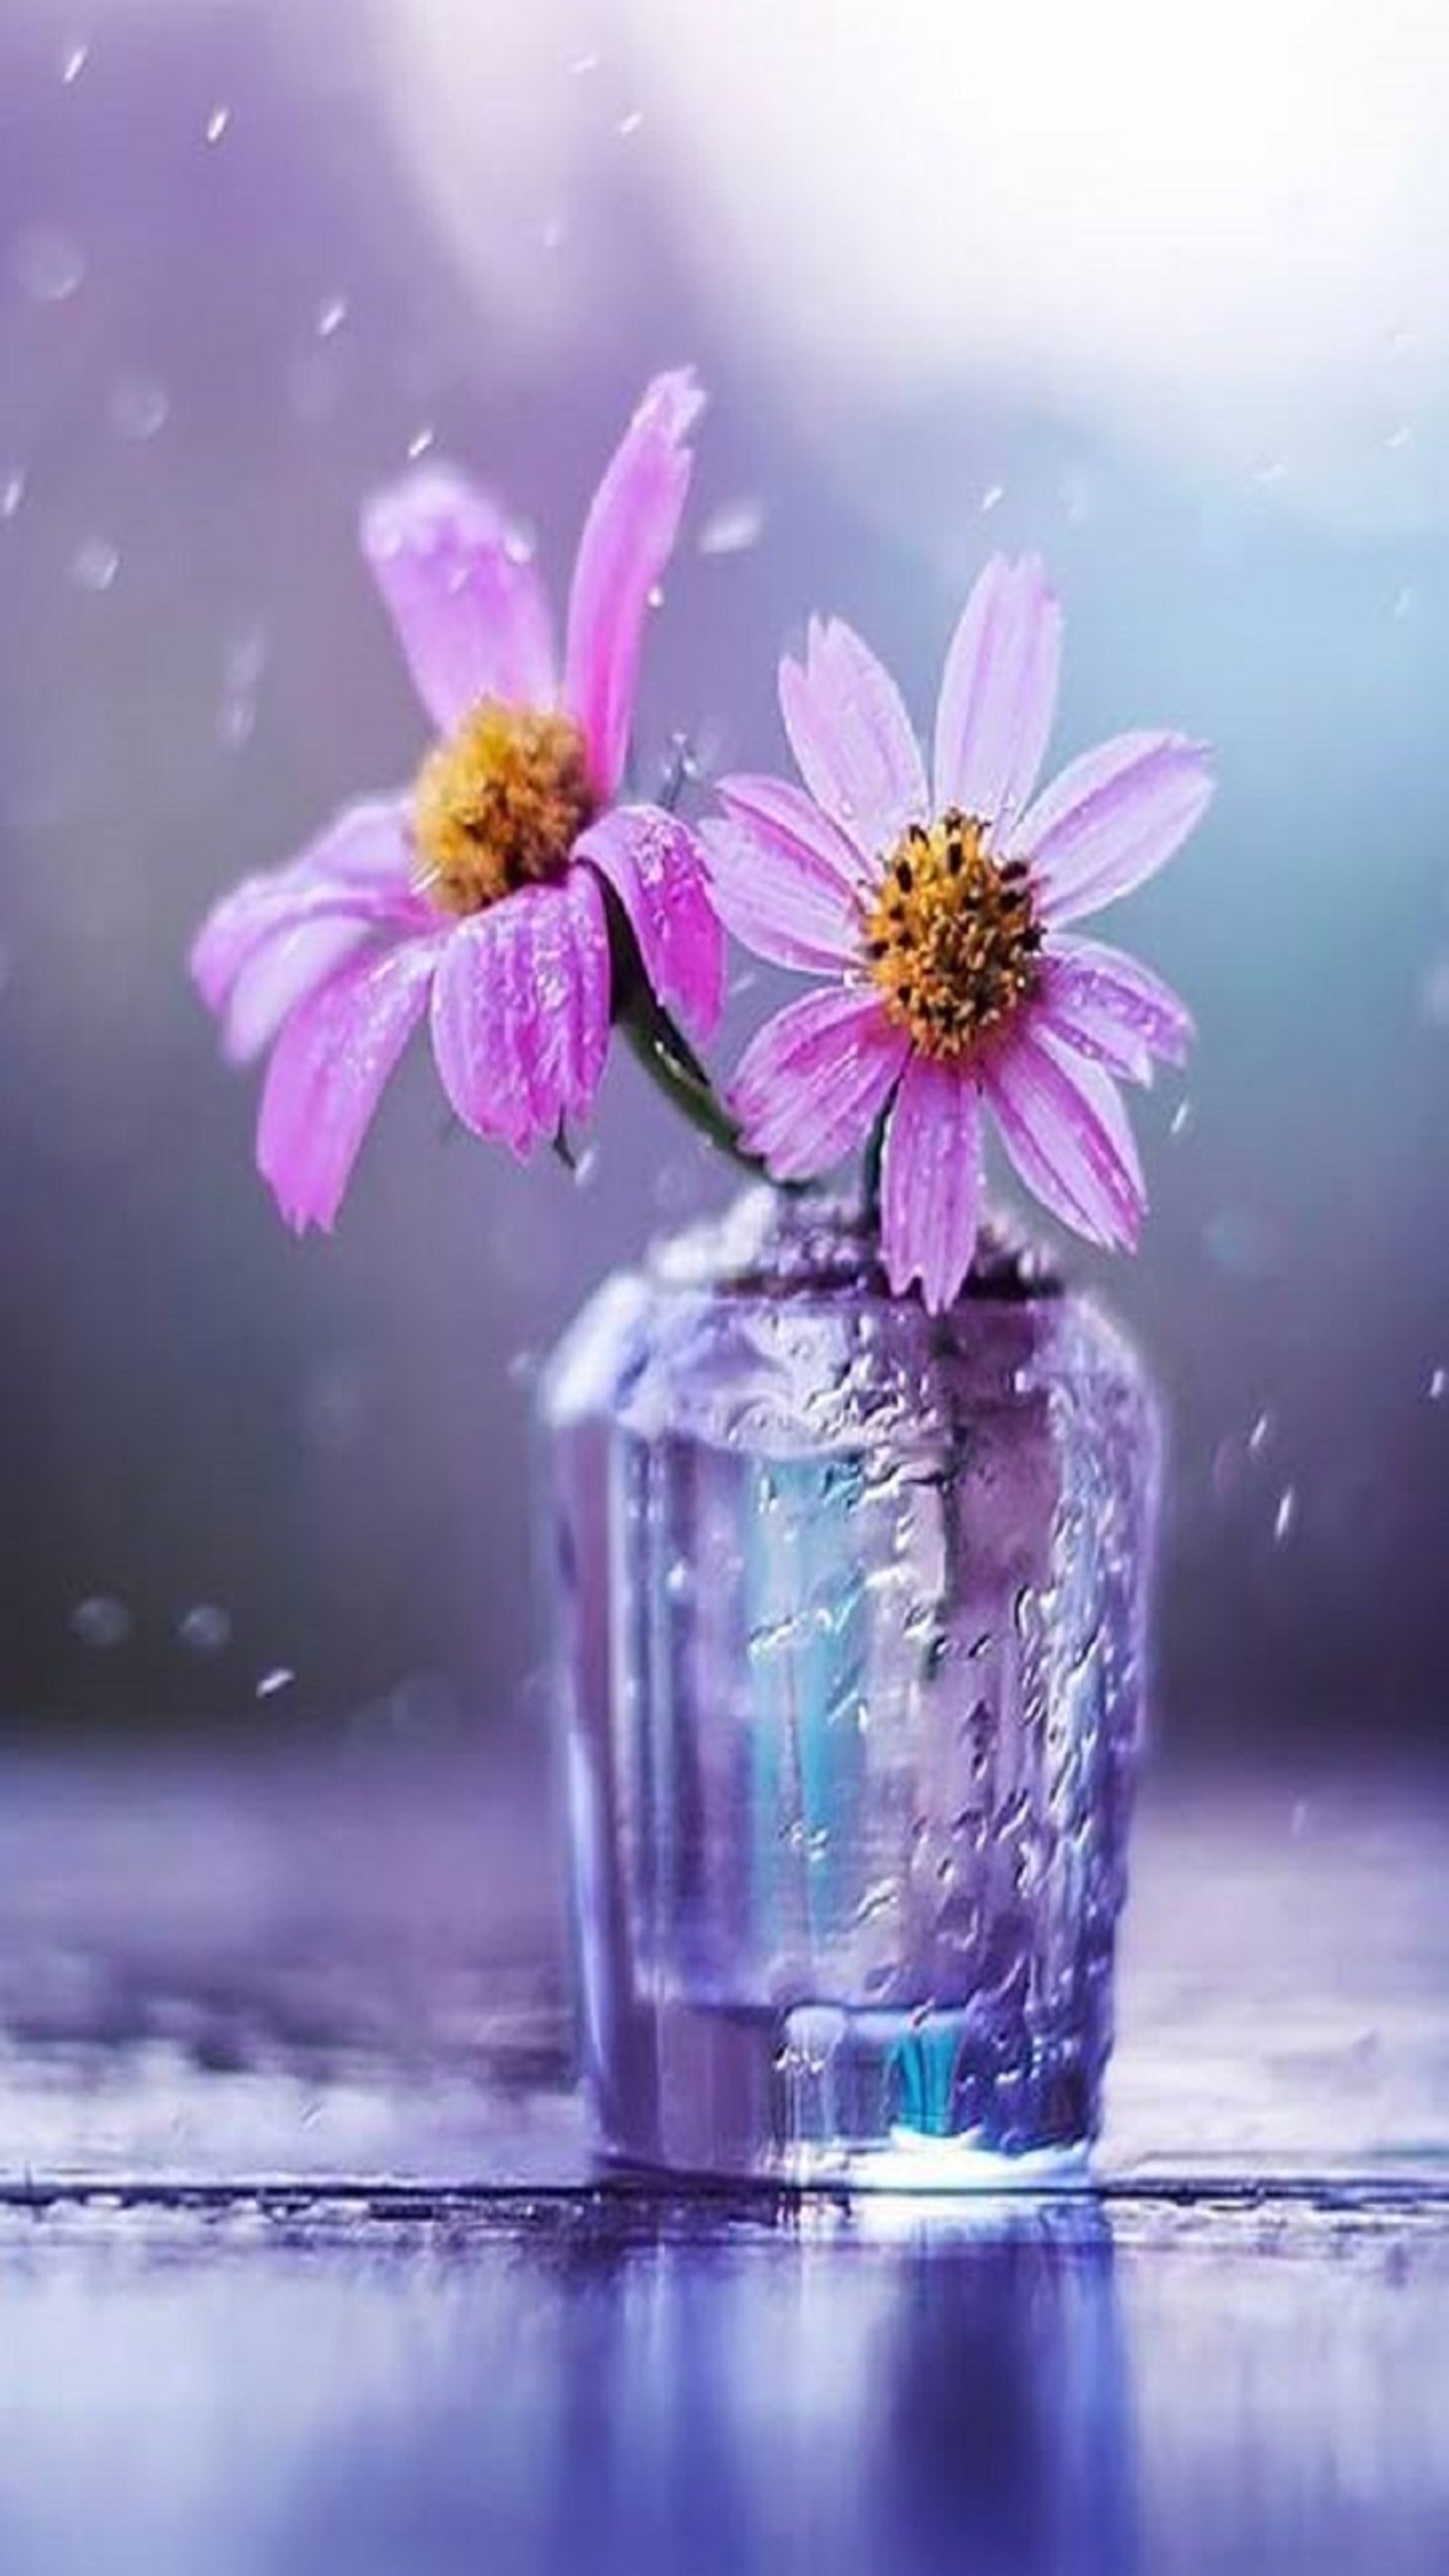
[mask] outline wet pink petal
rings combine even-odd
[[[864,855],[873,858],[890,849],[909,821],[925,819],[929,802],[923,762],[904,704],[893,678],[859,637],[844,622],[811,620],[804,666],[785,658],[779,672],[780,706],[793,751],[808,789],[826,814]]]
[[[429,927],[435,916],[413,892],[408,878],[412,857],[405,806],[401,801],[376,799],[349,807],[299,858],[279,869],[253,874],[214,905],[192,947],[190,969],[205,1002],[221,1018],[225,1050],[235,1061],[246,1061],[268,1043],[289,1009],[375,933],[388,928]]]
[[[1035,1028],[1013,1033],[983,1068],[983,1085],[1008,1154],[1023,1182],[1055,1216],[1090,1240],[1112,1247],[1134,1247],[1147,1201],[1140,1163],[1121,1102],[1109,1078],[1096,1066],[1065,1053],[1051,1037]]]
[[[1013,563],[996,557],[977,579],[948,651],[938,704],[934,751],[934,791],[937,811],[955,806],[989,824],[1019,813],[1034,787],[1054,717],[1061,655],[1062,614],[1037,557]]]
[[[843,898],[853,900],[863,891],[868,894],[879,881],[880,871],[873,854],[868,860],[809,796],[789,782],[771,776],[736,774],[718,780],[714,792],[727,815],[779,850],[788,862],[808,861],[812,869],[837,884]]]
[[[805,1179],[827,1171],[863,1142],[904,1066],[910,1040],[887,1022],[875,997],[837,988],[823,988],[784,1008],[759,1031],[742,1060],[729,1095],[741,1123],[747,1147],[763,1156],[772,1175],[782,1181]]]
[[[745,947],[766,960],[795,970],[841,970],[856,957],[859,946],[859,917],[853,896],[843,887],[836,869],[825,866],[805,842],[786,842],[751,820],[708,821],[700,828],[709,870],[712,900],[724,924]]]
[[[271,1055],[263,1092],[257,1142],[257,1163],[288,1223],[300,1234],[312,1224],[330,1231],[383,1088],[426,1006],[428,988],[448,936],[442,931],[427,939],[407,939],[348,963],[294,1009]]]
[[[551,704],[557,684],[547,600],[527,548],[491,499],[450,469],[431,465],[409,474],[371,499],[362,513],[362,545],[391,614],[419,694],[439,732],[451,732],[478,701],[487,695],[514,705]]]
[[[712,903],[704,853],[695,835],[681,820],[660,808],[642,805],[615,808],[589,827],[575,844],[574,859],[592,865],[610,882],[631,922],[649,985],[661,1001],[678,1014],[692,1034],[703,1038],[713,1033],[723,1005],[724,944],[720,920]]]
[[[1021,1024],[1049,1035],[1061,1046],[1117,1078],[1149,1086],[1153,1077],[1153,1057],[1140,1039],[1123,1028],[1119,1022],[1091,1002],[1056,991],[1055,978],[1049,965],[1043,976],[1042,992]]]
[[[693,458],[686,439],[705,402],[691,371],[658,375],[649,385],[601,481],[587,517],[576,562],[569,605],[564,700],[584,729],[594,787],[603,798],[613,795],[622,774],[633,711],[640,654],[650,598],[673,549],[690,479]]]
[[[456,1115],[474,1132],[506,1141],[520,1158],[555,1135],[563,1118],[584,1119],[591,1111],[604,1068],[610,1027],[610,984],[607,930],[601,889],[587,868],[576,867],[556,886],[526,887],[467,919],[451,935],[435,982],[432,1018],[433,1043],[440,1076]]]
[[[888,1123],[882,1177],[882,1244],[892,1292],[900,1296],[919,1277],[923,1302],[931,1313],[951,1306],[969,1271],[977,1236],[982,1201],[982,1117],[976,1083],[960,1070],[916,1054],[908,1064]]]
[[[1047,923],[1064,924],[1095,910],[1138,886],[1171,858],[1204,813],[1214,791],[1205,747],[1178,734],[1135,732],[1105,743],[1071,763],[1038,799],[1011,835],[1011,848],[1031,862],[1041,916]]]
[[[1149,1055],[1174,1065],[1182,1065],[1195,1032],[1190,1012],[1172,988],[1133,957],[1104,943],[1065,938],[1053,940],[1044,961],[1044,986],[1057,1014],[1064,1008],[1092,1024],[1111,1026]]]

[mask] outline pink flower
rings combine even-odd
[[[215,907],[194,945],[191,968],[235,1061],[271,1050],[258,1124],[257,1163],[291,1225],[331,1227],[383,1087],[425,1011],[441,1082],[460,1121],[523,1155],[593,1108],[613,1020],[639,976],[698,1033],[712,1028],[722,1002],[722,935],[709,903],[701,852],[685,825],[656,805],[618,803],[649,600],[675,541],[693,463],[687,439],[703,400],[688,372],[653,381],[602,479],[587,518],[574,570],[561,677],[544,592],[529,556],[492,503],[451,471],[422,469],[375,499],[364,512],[361,540],[438,737],[411,792],[351,805],[289,866],[246,880]]]
[[[933,791],[896,684],[848,626],[811,621],[804,666],[786,658],[779,673],[783,719],[808,794],[777,778],[730,777],[718,789],[727,820],[704,826],[716,903],[729,928],[763,959],[834,979],[772,1018],[748,1048],[731,1093],[745,1143],[780,1181],[812,1178],[860,1146],[886,1113],[880,1208],[885,1266],[896,1294],[917,1280],[932,1312],[951,1304],[970,1268],[981,1213],[983,1133],[989,1113],[1017,1175],[1053,1214],[1094,1242],[1134,1245],[1146,1203],[1140,1165],[1114,1077],[1147,1082],[1153,1058],[1182,1062],[1192,1030],[1186,1008],[1153,974],[1117,949],[1064,934],[1070,924],[1144,881],[1176,851],[1206,807],[1212,790],[1203,748],[1172,733],[1129,733],[1073,761],[1040,796],[1033,795],[1054,712],[1061,645],[1061,612],[1037,562],[994,560],[976,583],[947,655],[936,718]]]

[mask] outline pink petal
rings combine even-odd
[[[1054,993],[1049,972],[1039,1001],[1032,1007],[1026,1025],[1054,1039],[1060,1046],[1118,1078],[1150,1087],[1153,1076],[1152,1058],[1141,1041],[1124,1030],[1116,1021],[1087,1002],[1061,997]]]
[[[1213,792],[1205,747],[1178,734],[1137,732],[1114,739],[1068,765],[1011,833],[1011,849],[1031,861],[1042,919],[1053,924],[1066,923],[1121,896],[1151,876],[1175,853],[1206,809]]]
[[[1138,961],[1109,945],[1083,940],[1053,940],[1043,962],[1043,983],[1054,1017],[1064,1023],[1066,1018],[1104,1035],[1115,1030],[1128,1047],[1177,1066],[1184,1062],[1195,1029],[1189,1011],[1169,986]],[[1111,1065],[1105,1052],[1100,1059]]]
[[[257,1139],[257,1162],[287,1222],[300,1234],[311,1224],[330,1231],[382,1090],[426,1006],[428,988],[448,934],[401,941],[346,965],[295,1009],[273,1049],[264,1086]]]
[[[505,1140],[521,1159],[541,1140],[553,1138],[565,1117],[585,1118],[592,1109],[607,1054],[610,1019],[609,939],[600,887],[588,869],[574,867],[560,885],[524,888],[467,919],[450,937],[435,983],[432,1019],[433,1041],[440,1077],[457,1116],[475,1133]]]
[[[725,925],[746,948],[769,961],[792,969],[838,972],[857,956],[861,921],[854,899],[833,867],[826,866],[806,843],[785,840],[753,820],[706,822],[701,828],[714,904]]]
[[[893,847],[909,821],[925,819],[929,803],[922,757],[896,684],[862,640],[844,622],[811,620],[804,667],[787,658],[781,663],[779,677],[781,710],[794,755],[811,795],[861,852],[874,859]]]
[[[882,1238],[887,1271],[894,1294],[903,1295],[917,1276],[928,1312],[942,1312],[953,1303],[969,1271],[974,1252],[982,1202],[982,1117],[976,1083],[959,1069],[915,1054],[905,1071],[887,1129],[882,1181]]]
[[[901,1071],[909,1051],[909,1038],[888,1023],[876,998],[834,987],[811,993],[778,1013],[756,1035],[740,1064],[729,1095],[749,1148],[761,1155],[778,1180],[807,1179],[830,1169],[863,1141]]]
[[[381,928],[427,927],[436,917],[410,886],[412,852],[403,800],[372,800],[347,809],[299,858],[284,867],[248,877],[221,899],[208,916],[191,950],[191,971],[205,1002],[222,1019],[225,1050],[237,1061],[247,1060],[268,1043],[290,1008]]]
[[[715,792],[726,813],[796,862],[804,856],[815,869],[836,882],[843,895],[853,898],[876,884],[879,873],[811,798],[789,782],[772,776],[735,774],[717,781]]]
[[[1015,1031],[986,1064],[982,1080],[1006,1149],[1022,1181],[1056,1217],[1091,1241],[1113,1247],[1135,1246],[1147,1199],[1140,1164],[1121,1102],[1110,1080],[1095,1066],[1065,1054],[1048,1034],[1031,1028]]]
[[[632,718],[640,654],[650,598],[673,548],[690,480],[693,455],[685,441],[705,402],[691,371],[660,374],[651,382],[599,485],[586,520],[575,567],[569,607],[564,699],[584,729],[594,787],[605,799],[615,792],[623,769]]]
[[[491,500],[450,469],[427,466],[377,494],[363,509],[362,550],[378,581],[422,701],[438,730],[448,734],[484,696],[519,705],[547,705],[557,685],[546,595],[526,547]]]
[[[724,985],[724,942],[719,918],[712,904],[705,857],[697,838],[681,820],[656,806],[617,807],[594,823],[576,842],[573,857],[596,867],[612,886],[631,922],[648,982],[662,1003],[677,1011],[691,1032],[702,1037],[711,1034],[721,1014]]]
[[[1018,813],[1034,787],[1054,717],[1061,652],[1062,621],[1059,605],[1035,556],[1013,564],[999,557],[990,562],[976,582],[947,653],[938,706],[934,752],[935,801],[938,812],[954,806],[990,825]]]

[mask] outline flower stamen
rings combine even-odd
[[[564,872],[573,843],[598,808],[588,778],[584,737],[576,721],[561,713],[517,708],[484,697],[452,736],[431,750],[419,774],[416,791],[415,830],[422,887],[443,911],[462,916],[482,909],[523,886],[554,881]]]
[[[954,1061],[967,1054],[1037,993],[1042,930],[1036,916],[1028,868],[1022,859],[999,860],[987,849],[985,824],[952,807],[929,827],[912,822],[888,857],[881,887],[864,925],[864,954],[890,1020],[907,1030],[923,1054]]]

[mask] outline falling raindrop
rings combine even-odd
[[[216,106],[209,115],[205,127],[205,138],[208,145],[218,145],[227,132],[231,121],[231,110],[225,106]]]
[[[13,271],[23,293],[37,303],[61,303],[75,293],[85,277],[85,260],[77,245],[65,233],[50,227],[33,227],[20,234],[12,254]]]
[[[561,249],[567,237],[567,222],[562,216],[551,217],[545,224],[542,233],[542,243],[546,252],[554,253]]]
[[[1296,1489],[1290,1484],[1284,1488],[1280,1496],[1275,1515],[1273,1530],[1275,1544],[1281,1545],[1286,1542],[1294,1526],[1297,1513]]]
[[[1189,1130],[1193,1119],[1193,1111],[1190,1099],[1185,1098],[1176,1105],[1169,1123],[1169,1134],[1175,1138],[1181,1136]]]
[[[71,560],[70,570],[73,581],[80,587],[94,594],[103,594],[113,586],[119,572],[121,560],[119,550],[109,541],[97,537],[86,540],[77,549]]]
[[[618,120],[617,130],[621,137],[629,138],[640,129],[644,121],[642,109],[634,109]]]
[[[141,374],[129,374],[118,379],[112,391],[108,406],[108,418],[118,434],[141,443],[156,435],[169,417],[170,403],[164,387],[154,378]]]
[[[17,467],[0,476],[0,520],[7,521],[15,517],[23,500],[26,487],[26,476],[23,469]]]
[[[647,595],[647,603],[650,608],[656,610],[663,606],[665,592],[662,584],[655,584],[650,589]]]
[[[1400,587],[1395,595],[1391,608],[1391,615],[1394,620],[1401,622],[1411,614],[1416,604],[1416,594],[1412,586],[1407,584]]]
[[[1271,1427],[1271,1419],[1269,1413],[1265,1410],[1256,1417],[1249,1433],[1247,1446],[1250,1455],[1256,1457],[1261,1453],[1268,1439]]]
[[[761,504],[752,498],[742,498],[719,506],[704,523],[697,541],[699,554],[706,557],[728,556],[745,551],[758,544],[765,524],[765,514]]]
[[[126,1604],[114,1596],[98,1595],[81,1600],[72,1610],[69,1623],[73,1634],[82,1644],[99,1651],[110,1651],[125,1643],[131,1634],[132,1616]]]
[[[1266,486],[1274,485],[1285,481],[1289,471],[1287,461],[1280,456],[1266,461],[1255,472],[1254,479],[1258,484]]]
[[[315,326],[318,336],[323,339],[331,338],[341,329],[348,316],[348,304],[345,297],[333,296],[323,302],[318,309]]]
[[[996,510],[1004,499],[1006,487],[997,481],[986,487],[981,497],[980,508],[983,515],[988,514]]]
[[[433,447],[436,433],[431,426],[424,426],[415,432],[408,442],[407,454],[410,461],[417,461]]]
[[[572,59],[569,67],[573,76],[582,76],[592,72],[598,68],[602,55],[596,50],[589,50],[580,53]]]
[[[189,1652],[202,1656],[215,1656],[225,1651],[232,1639],[232,1619],[224,1608],[214,1603],[197,1603],[186,1611],[177,1623],[176,1641]]]
[[[296,1679],[295,1670],[282,1664],[267,1670],[256,1683],[255,1696],[259,1702],[269,1700],[288,1689]]]
[[[68,87],[76,82],[84,69],[89,58],[89,45],[83,39],[68,44],[63,48],[60,60],[60,76],[63,84]]]
[[[1405,447],[1411,442],[1413,435],[1413,428],[1411,423],[1402,423],[1389,433],[1385,443],[1390,450],[1399,450]]]
[[[1449,1390],[1449,1368],[1441,1364],[1432,1369],[1428,1382],[1428,1396],[1430,1401],[1436,1402],[1442,1401]]]

